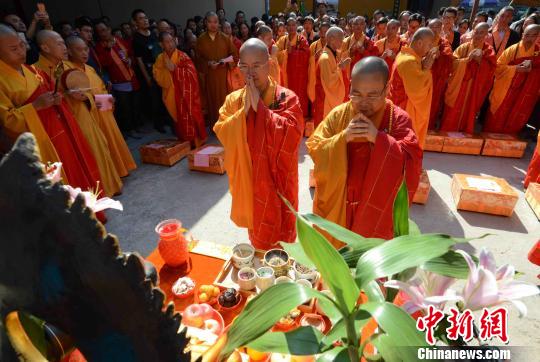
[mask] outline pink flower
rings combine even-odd
[[[62,167],[62,163],[60,162],[54,162],[56,163],[49,164],[45,166],[45,170],[46,174],[45,175],[47,179],[53,183],[57,183],[61,181],[62,176],[61,171]]]
[[[408,295],[411,299],[403,304],[403,307],[410,315],[417,311],[426,309],[431,305],[442,310],[448,301],[455,301],[459,299],[454,290],[448,288],[456,281],[456,279],[440,275],[420,269],[418,269],[414,277],[407,282],[395,280],[391,280],[384,283],[384,287],[400,289]]]
[[[85,203],[86,207],[90,208],[95,213],[102,211],[106,209],[116,209],[122,211],[123,207],[120,202],[106,197],[98,199],[98,195],[92,192],[88,191],[83,191],[79,188],[74,188],[68,185],[62,186],[67,190],[70,196],[71,202],[73,202],[79,194],[83,196]]]
[[[469,266],[470,272],[467,282],[461,294],[461,298],[465,307],[474,311],[508,302],[511,302],[518,310],[521,316],[525,316],[527,312],[525,304],[517,299],[538,294],[540,292],[537,286],[521,281],[514,280],[515,272],[514,267],[508,264],[498,268],[496,266],[493,254],[485,248],[480,251],[479,263],[477,267],[470,255],[460,250],[456,251],[463,256]]]

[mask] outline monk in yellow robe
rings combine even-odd
[[[220,111],[220,118],[214,127],[214,131],[226,150],[225,165],[229,179],[229,186],[232,197],[231,218],[237,226],[247,228],[250,239],[255,248],[266,250],[277,247],[279,241],[294,242],[296,238],[295,217],[278,195],[282,194],[296,209],[298,205],[298,151],[303,132],[303,117],[298,97],[291,91],[278,85],[269,75],[268,59],[269,55],[267,45],[258,39],[248,39],[241,48],[239,66],[246,78],[247,85],[243,89],[230,93]]]
[[[159,34],[160,43],[163,50],[154,63],[153,70],[154,79],[162,89],[162,99],[170,115],[173,119],[175,132],[179,139],[185,141],[189,141],[194,148],[199,147],[206,142],[207,136],[204,119],[201,108],[199,86],[197,72],[189,56],[176,48],[176,42],[172,35],[168,32],[164,32]]]
[[[63,182],[84,190],[95,189],[100,181],[99,171],[95,159],[87,142],[61,94],[56,92],[47,74],[32,66],[25,65],[26,55],[26,44],[11,28],[0,24],[0,90],[0,123],[2,127],[2,131],[12,143],[22,132],[31,132],[36,139],[42,162],[46,163],[63,162],[62,173]]]
[[[390,81],[390,99],[398,106],[406,111],[412,119],[413,128],[418,138],[420,146],[423,148],[427,134],[429,122],[433,87],[431,68],[435,59],[435,50],[432,49],[434,38],[433,32],[427,28],[421,28],[413,34],[410,47],[403,47],[396,58]]]
[[[202,81],[204,85],[207,111],[207,119],[211,126],[216,122],[219,117],[219,110],[224,101],[227,94],[227,69],[235,67],[234,60],[225,62],[237,56],[237,50],[232,41],[228,36],[219,31],[219,23],[218,16],[213,12],[209,12],[206,16],[207,31],[200,36],[197,40],[196,47],[196,57],[198,70],[203,76]]]
[[[353,69],[350,96],[351,100],[335,108],[317,128],[306,144],[315,165],[314,174],[317,186],[313,206],[314,213],[351,230],[363,236],[390,239],[394,237],[393,228],[393,204],[399,188],[405,181],[411,201],[418,185],[421,169],[422,151],[412,127],[411,119],[405,111],[387,99],[389,71],[386,62],[378,57],[368,57],[359,61]],[[334,246],[339,247],[342,243],[332,240]]]
[[[57,80],[57,87],[63,91],[68,105],[89,145],[96,160],[101,178],[101,185],[105,196],[110,197],[120,192],[122,188],[122,183],[110,155],[105,137],[99,128],[98,122],[90,110],[95,106],[92,95],[89,90],[70,90],[65,87],[65,80],[69,72],[75,71],[76,66],[63,60],[63,73],[61,78]],[[40,59],[50,59],[51,55],[47,52],[54,44],[64,40],[55,32],[51,32],[44,35],[40,47],[41,51],[40,55]]]
[[[341,60],[337,53],[341,48],[344,38],[344,31],[338,27],[331,27],[326,34],[327,43],[320,56],[317,63],[316,78],[316,99],[314,113],[314,120],[315,128],[323,120],[330,111],[339,105],[344,101],[346,96],[343,70],[348,68],[350,62],[350,58]]]
[[[99,127],[106,139],[109,151],[117,172],[120,177],[124,177],[128,175],[130,171],[136,169],[136,165],[131,153],[119,129],[113,113],[112,104],[112,96],[109,96],[110,105],[102,104],[96,100],[96,95],[108,95],[105,85],[93,67],[86,64],[89,56],[89,49],[86,42],[77,37],[69,37],[66,40],[70,62],[66,62],[68,69],[76,69],[84,72],[90,81],[90,92],[94,97],[94,102],[90,111],[97,122]],[[92,107],[95,103],[96,107]]]
[[[314,42],[310,45],[310,54],[308,72],[308,87],[307,91],[308,97],[313,106],[315,109],[316,95],[316,91],[315,89],[317,77],[317,63],[319,58],[323,51],[326,46],[326,33],[331,26],[331,24],[327,22],[322,22],[319,27],[319,39]],[[312,114],[316,111],[314,108]]]
[[[275,44],[273,37],[273,32],[271,28],[265,25],[261,25],[258,30],[256,34],[258,39],[262,40],[267,46],[270,55],[269,64],[269,68],[270,76],[276,83],[281,84],[281,72],[279,62],[277,57],[279,50]]]

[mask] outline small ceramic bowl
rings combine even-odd
[[[304,286],[308,288],[312,288],[312,284],[309,280],[305,279],[297,279],[295,282],[299,285],[300,285]]]
[[[249,244],[244,243],[236,245],[233,249],[232,262],[234,267],[238,269],[245,267],[251,267],[253,259],[255,254],[255,250],[253,246]]]
[[[219,302],[219,298],[216,306],[217,307],[219,312],[225,313],[234,311],[238,309],[241,306],[243,298],[241,294],[239,293],[238,292],[237,299],[237,303],[234,305],[230,307],[228,307],[222,306]]]
[[[241,290],[248,291],[254,289],[256,285],[257,277],[257,273],[254,268],[248,267],[243,267],[238,271],[237,278],[237,282]]]
[[[265,266],[257,269],[257,275],[256,284],[260,291],[264,291],[265,290],[274,284],[275,280],[274,270],[270,267]]]
[[[275,284],[288,283],[294,283],[294,281],[290,278],[286,276],[281,276],[275,279]]]
[[[279,249],[271,249],[265,253],[264,258],[264,265],[271,267],[274,271],[276,277],[286,276],[289,269],[289,257],[288,253],[283,250]]]
[[[296,261],[293,264],[293,268],[296,280],[297,279],[304,279],[309,280],[312,284],[313,285],[317,278],[317,271],[314,269],[310,269],[302,264],[301,264]]]

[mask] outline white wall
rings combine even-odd
[[[123,22],[129,20],[132,9],[143,8],[151,19],[167,18],[184,27],[187,19],[196,15],[204,16],[207,11],[215,11],[215,0],[99,0],[49,0],[45,0],[46,5],[53,24],[62,20],[73,21],[77,16],[86,15],[95,18],[101,16],[99,1],[104,15],[110,16],[113,28]],[[224,5],[228,20],[233,21],[236,11],[241,9],[245,12],[248,21],[253,16],[261,16],[264,12],[264,0],[224,0]],[[27,18],[35,12],[35,1],[23,1]]]

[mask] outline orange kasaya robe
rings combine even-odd
[[[524,184],[526,189],[530,183],[540,183],[540,132],[537,138],[537,143],[534,154],[529,165]]]
[[[313,108],[315,108],[316,96],[316,91],[315,89],[317,73],[316,71],[317,65],[318,60],[326,44],[326,39],[318,39],[310,45],[310,54],[308,72],[308,79],[307,92],[309,100],[312,104]],[[317,110],[313,109],[313,113]]]
[[[278,58],[281,68],[282,82],[283,86],[293,91],[297,95],[301,105],[304,118],[308,115],[308,108],[309,102],[307,93],[308,75],[310,48],[308,42],[303,36],[296,34],[290,39],[288,35],[282,36],[276,44],[278,48]],[[288,47],[292,49],[288,53]]]
[[[279,63],[278,58],[278,50],[276,45],[272,43],[272,47],[271,45],[268,50],[270,55],[269,62],[269,70],[270,76],[277,84],[281,84],[281,72]]]
[[[136,169],[136,164],[119,128],[112,109],[110,110],[101,110],[94,106],[91,111],[97,121],[100,129],[103,133],[107,141],[109,151],[117,172],[120,177],[128,176],[130,171]],[[108,93],[104,83],[92,66],[85,65],[83,69],[77,68],[83,70],[88,77],[90,81],[91,92],[94,96]]]
[[[395,58],[400,51],[403,46],[406,46],[406,42],[397,35],[393,42],[389,42],[386,37],[375,42],[375,46],[378,52],[377,56],[381,57],[384,52],[389,49],[393,51],[395,57],[387,57],[383,58],[387,64],[390,72],[391,72],[394,64]]]
[[[528,121],[539,98],[540,82],[540,46],[532,45],[527,51],[520,40],[520,42],[507,48],[498,59],[495,74],[495,82],[489,98],[490,104],[484,128],[485,132],[508,133],[518,133]],[[516,72],[516,66],[526,60],[532,61],[532,68],[530,72]]]
[[[99,117],[93,94],[89,91],[85,91],[88,100],[83,101],[79,101],[68,95],[64,96],[81,130],[89,145],[96,160],[101,178],[104,196],[110,197],[121,192],[123,185],[112,158],[108,142],[104,134],[99,127]],[[66,70],[79,68],[75,64],[66,61],[64,64]]]
[[[216,69],[212,69],[208,64],[209,60],[218,62],[230,56],[237,58],[238,51],[229,37],[223,33],[219,32],[215,35],[214,40],[207,31],[201,35],[197,40],[196,47],[197,68],[201,75],[204,86],[208,122],[212,125],[216,122],[219,117],[219,109],[223,103],[228,92],[227,86],[227,77],[229,66],[228,64],[218,65]]]
[[[431,105],[433,86],[432,75],[430,70],[424,70],[422,67],[421,59],[411,47],[403,47],[397,56],[392,71],[389,98],[399,107],[405,110],[411,117],[413,128],[417,136],[419,145],[423,149],[428,129]]]
[[[440,38],[439,39],[435,39],[434,44],[438,44],[439,56],[435,60],[431,68],[433,83],[433,90],[430,114],[430,117],[428,129],[434,129],[442,107],[444,103],[443,101],[449,77],[452,71],[454,58],[451,46],[446,39]]]
[[[175,132],[178,138],[184,141],[189,141],[197,147],[204,143],[207,138],[204,119],[201,108],[199,86],[197,72],[193,63],[188,55],[176,49],[170,56],[164,52],[159,55],[153,67],[153,74],[156,81],[162,89],[162,99],[170,115],[174,121]],[[168,69],[166,63],[168,57],[176,67],[172,72]]]
[[[314,126],[317,127],[329,113],[333,109],[343,103],[346,97],[346,91],[344,81],[344,75],[342,70],[338,65],[337,54],[327,46],[324,49],[317,62],[316,77],[316,100],[314,112]]]
[[[84,190],[95,189],[100,181],[100,176],[96,161],[88,144],[72,114],[67,107],[65,100],[59,105],[37,111],[31,103],[44,93],[53,91],[54,87],[46,74],[32,66],[22,65],[22,74],[0,60],[0,111],[0,120],[3,130],[13,142],[22,132],[31,132],[36,139],[42,162],[62,162],[63,178],[64,183]]]
[[[454,52],[454,59],[453,72],[449,80],[445,96],[445,105],[440,129],[443,131],[463,131],[467,133],[473,133],[476,115],[479,111],[492,85],[496,62],[495,54],[492,47],[487,43],[483,44],[482,53],[483,51],[481,63],[474,61],[468,61],[468,56],[475,48],[472,41],[458,47]]]
[[[302,113],[298,97],[292,92],[276,84],[270,77],[270,84],[258,104],[256,113],[250,108],[247,117],[244,108],[246,93],[245,88],[229,95],[220,111],[220,118],[213,129],[226,151],[225,165],[229,179],[229,185],[232,198],[231,218],[237,226],[247,228],[250,239],[255,248],[266,250],[278,246],[278,241],[294,242],[296,237],[295,217],[278,195],[283,195],[296,209],[298,205],[298,151],[304,128]]]
[[[346,142],[345,130],[354,115],[353,103],[347,102],[334,109],[306,142],[308,151],[314,162],[314,175],[317,184],[313,207],[314,213],[351,230],[365,237],[393,238],[393,207],[395,196],[404,179],[409,192],[409,197],[411,201],[418,185],[421,169],[422,151],[412,127],[411,120],[406,112],[387,100],[385,106],[371,119],[379,130],[374,144],[367,142]],[[334,243],[337,248],[340,243]]]
[[[57,76],[62,74],[61,73],[57,73],[57,69],[64,69],[64,61],[59,64],[55,64],[50,60],[42,54],[40,54],[38,60],[34,65],[38,69],[45,73],[48,77],[54,88],[56,82]]]
[[[496,59],[500,57],[507,47],[508,40],[510,39],[511,29],[509,28],[505,30],[504,36],[501,37],[498,30],[497,25],[495,25],[490,33],[491,35],[491,45],[493,46],[496,57]]]

